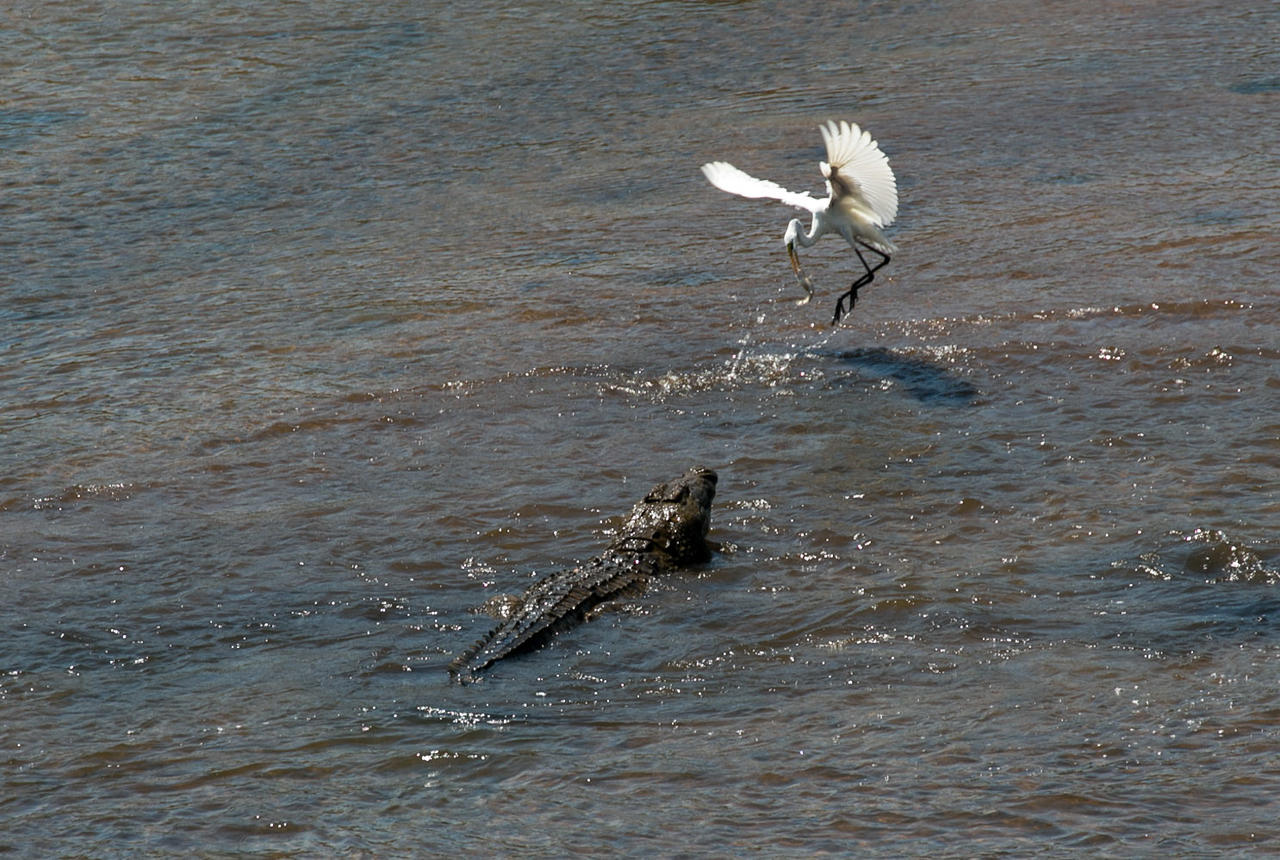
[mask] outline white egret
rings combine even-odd
[[[800,285],[808,294],[799,304],[806,304],[813,296],[812,282],[800,264],[795,245],[810,247],[824,234],[837,233],[846,239],[863,264],[865,271],[838,300],[832,322],[836,325],[844,312],[844,300],[849,299],[849,312],[856,302],[858,290],[872,281],[875,272],[887,264],[896,249],[880,229],[893,223],[897,213],[896,182],[887,158],[870,134],[854,123],[829,121],[820,128],[826,148],[827,160],[819,165],[827,184],[828,197],[823,201],[803,192],[792,192],[771,181],[754,178],[728,163],[720,161],[704,164],[701,170],[712,184],[724,191],[749,198],[771,198],[812,213],[812,222],[806,234],[799,219],[791,219],[784,235],[788,255]],[[874,267],[870,266],[862,253],[863,248],[882,258]]]

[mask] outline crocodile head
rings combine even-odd
[[[717,473],[704,467],[694,467],[677,479],[656,485],[634,508],[610,548],[618,551],[656,553],[666,562],[676,566],[706,561],[712,554],[705,540],[710,522],[710,510],[717,482]]]

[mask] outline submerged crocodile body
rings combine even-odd
[[[449,673],[464,684],[499,659],[540,646],[557,633],[581,622],[592,608],[609,599],[641,592],[651,576],[674,568],[709,560],[711,553],[706,541],[717,478],[715,471],[697,466],[674,481],[658,484],[635,507],[611,544],[602,554],[575,568],[554,572],[529,588],[509,617],[449,664]]]

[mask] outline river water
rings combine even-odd
[[[106,2],[23,3],[0,14],[0,585],[0,848],[22,855],[721,855],[1232,854],[1280,850],[1280,739],[1280,254],[1280,11],[1272,1],[711,3]],[[494,622],[472,608],[596,552],[646,488],[699,463],[719,471],[711,563],[675,576],[466,688],[450,685],[443,667]],[[787,208],[728,196],[706,184],[697,166],[719,158],[798,190],[820,192],[818,123],[857,120],[877,137],[900,181],[899,251],[839,328],[828,318],[859,264],[837,238],[803,254],[820,294],[803,308],[781,243]]]

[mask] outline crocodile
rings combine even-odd
[[[651,577],[669,570],[710,560],[711,550],[706,540],[718,474],[704,467],[694,467],[675,480],[657,484],[633,509],[605,552],[576,567],[555,571],[530,587],[507,618],[449,664],[448,670],[453,679],[464,685],[499,659],[542,646],[558,633],[584,621],[592,609],[608,599],[641,593]]]

